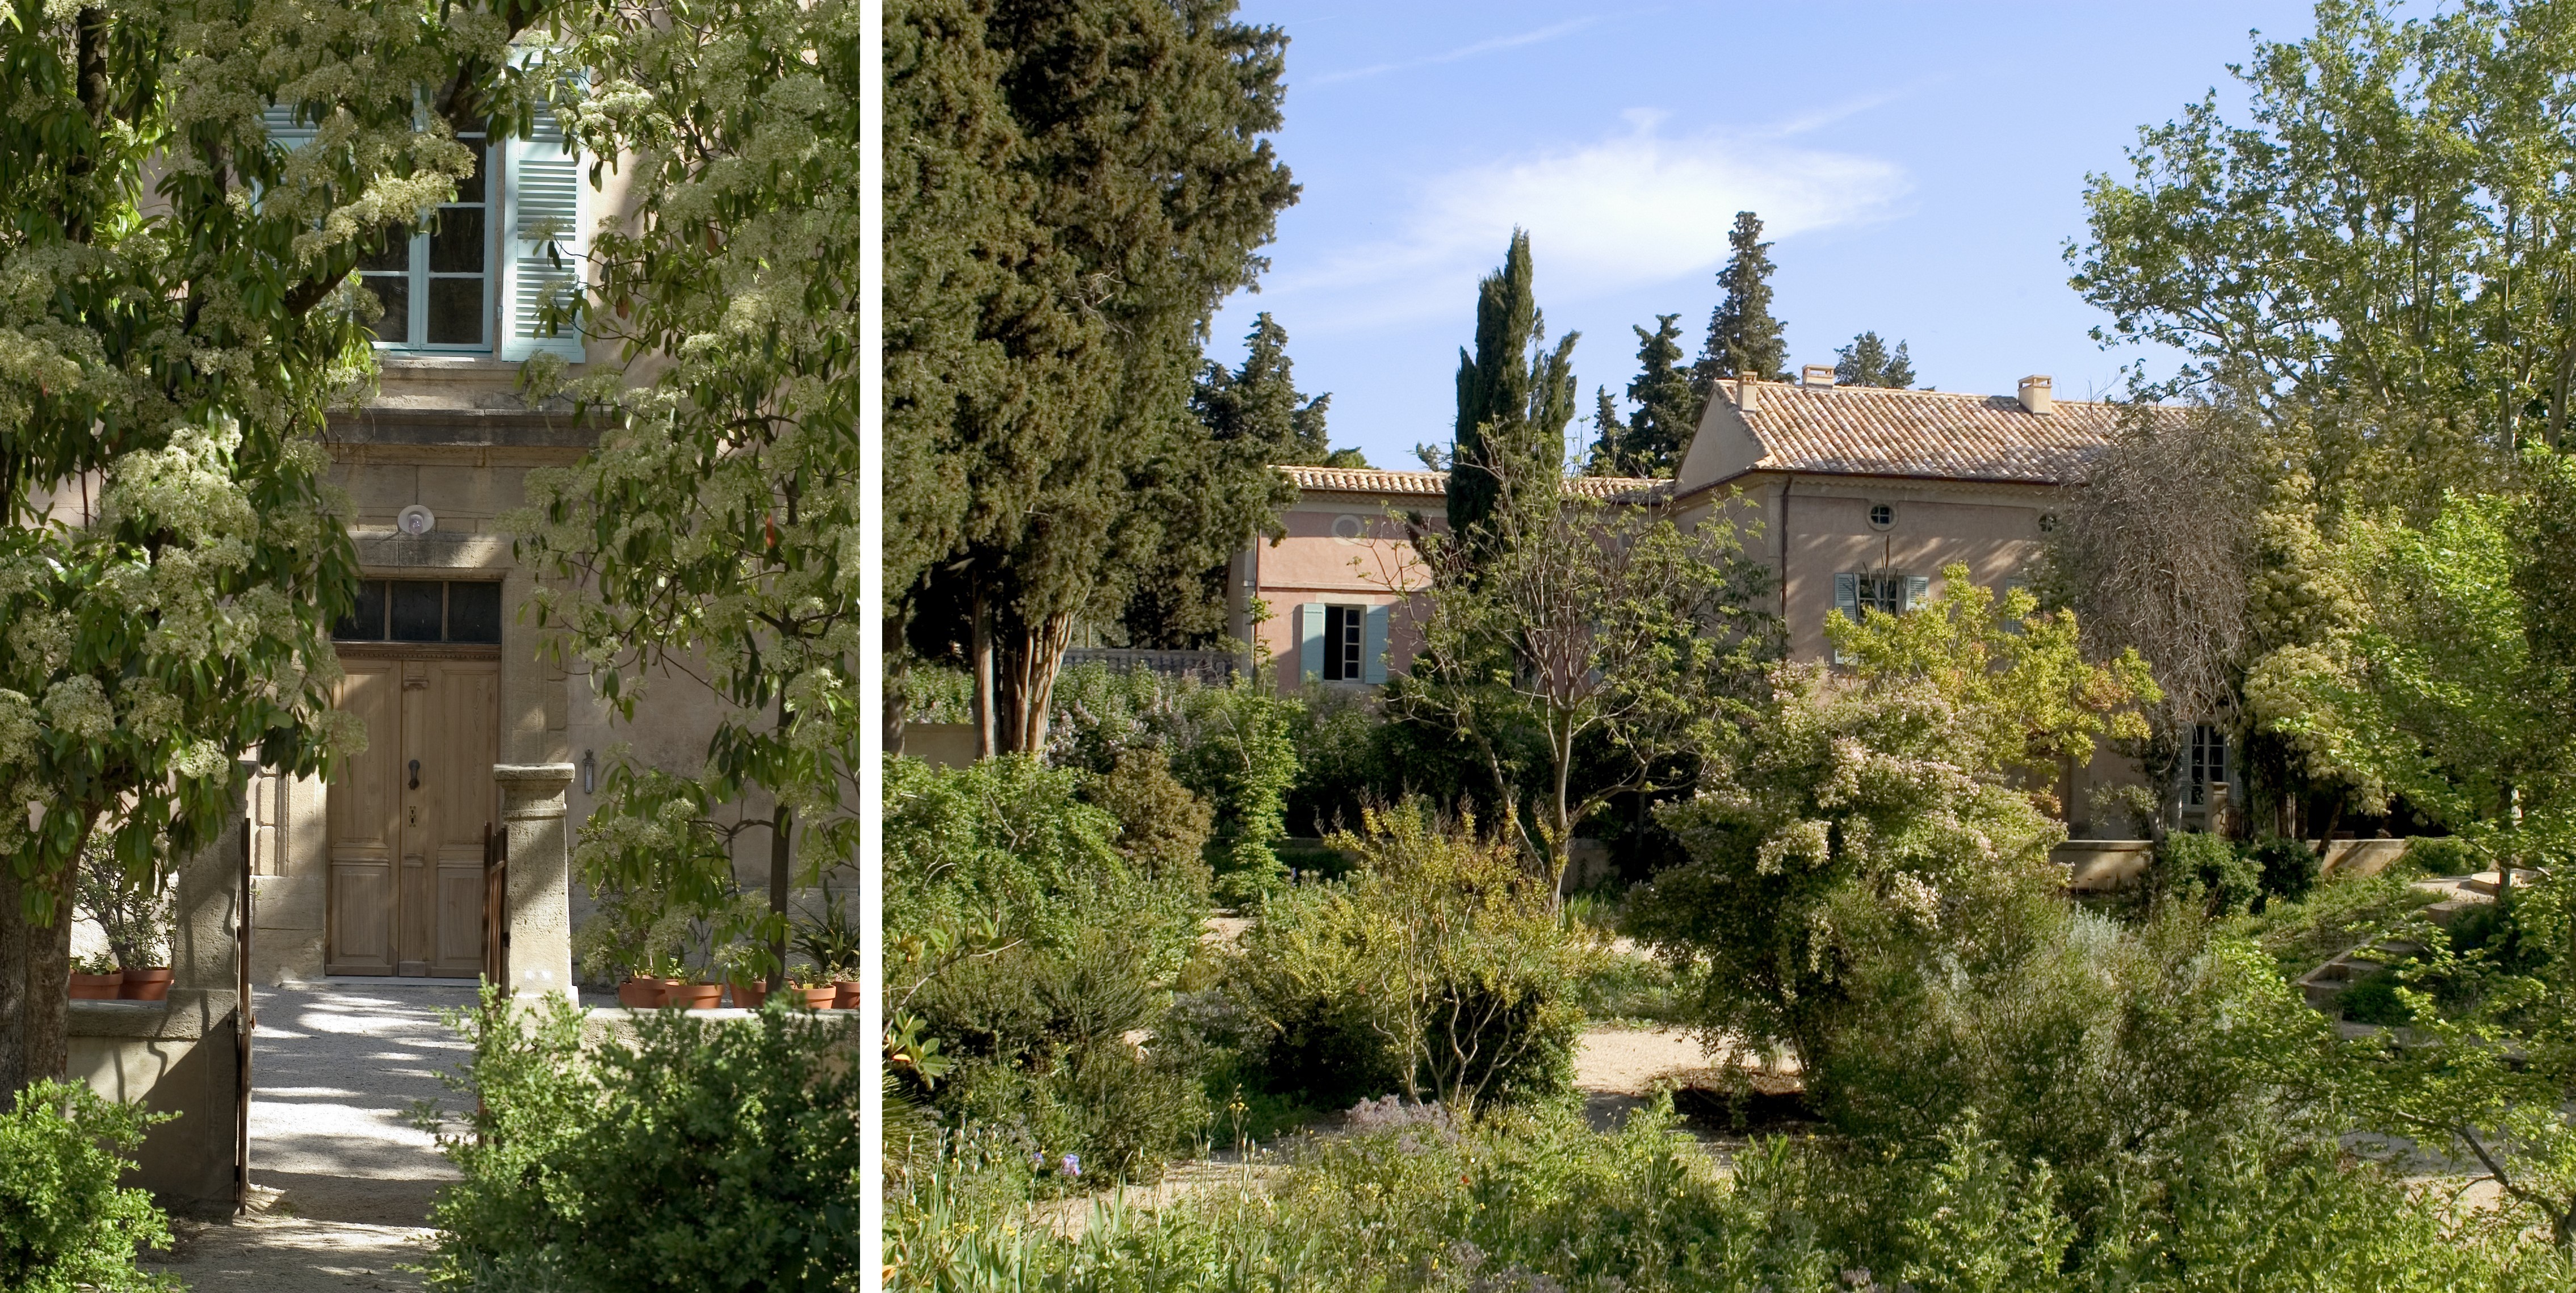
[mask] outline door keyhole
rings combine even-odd
[[[419,779],[420,763],[419,759],[411,759],[409,763],[410,780],[409,781],[409,789],[417,790],[420,785]]]

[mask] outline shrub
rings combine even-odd
[[[1128,934],[1099,928],[1064,954],[1021,945],[958,961],[925,983],[908,1004],[956,1063],[947,1076],[923,1094],[944,1114],[991,1126],[1019,1128],[1048,1157],[1074,1152],[1095,1172],[1115,1177],[1147,1176],[1202,1135],[1209,1119],[1192,1048],[1163,1027],[1167,991],[1135,974],[1137,958]]]
[[[457,1085],[477,1101],[464,1135],[440,1134],[440,1145],[463,1179],[441,1192],[432,1217],[438,1232],[427,1272],[436,1289],[561,1288],[580,1290],[856,1290],[871,1248],[860,1225],[862,1191],[874,1187],[862,1170],[861,1100],[876,1098],[873,1056],[852,1030],[775,1002],[749,1021],[712,1021],[673,1011],[638,1020],[633,1038],[584,1042],[582,1012],[554,996],[536,1009],[513,1008],[487,987],[482,1010],[449,1017],[474,1047],[470,1072]],[[423,1108],[419,1120],[436,1129],[436,1110]]]
[[[2453,876],[2473,874],[2488,867],[2465,840],[2452,836],[2421,836],[2408,839],[2401,861],[2428,876]]]
[[[2342,1018],[2353,1022],[2385,1026],[2398,1026],[2413,1022],[2413,1013],[2396,994],[2403,980],[2394,967],[2384,967],[2349,986],[2334,999]]]
[[[1152,873],[1190,875],[1204,868],[1203,850],[1211,831],[1212,809],[1171,775],[1167,758],[1158,748],[1120,751],[1111,772],[1090,779],[1081,790],[1085,800],[1109,812],[1120,826],[1116,846],[1130,861]]]
[[[2197,832],[2173,832],[2156,848],[2149,892],[2152,901],[2171,901],[2194,907],[2212,916],[2244,912],[2262,890],[2256,865],[2233,844],[2221,836]]]
[[[2250,850],[2249,858],[2257,870],[2259,887],[2267,902],[2273,900],[2301,901],[2306,898],[2318,878],[2321,860],[2316,849],[2305,841],[2281,836],[2266,836]]]
[[[1135,863],[1118,850],[1123,828],[1116,817],[1081,798],[1084,771],[1049,767],[1027,756],[1007,756],[952,770],[894,756],[886,762],[883,872],[885,929],[902,932],[985,928],[999,941],[1021,940],[1059,954],[1079,944],[1086,931],[1113,927],[1135,934],[1133,972],[1151,981],[1166,978],[1195,944],[1205,908],[1204,870],[1194,865],[1176,871],[1155,869],[1151,857]]]
[[[1337,837],[1336,845],[1362,859],[1347,881],[1302,880],[1275,894],[1245,940],[1229,992],[1260,1028],[1263,1063],[1275,1088],[1331,1104],[1394,1090],[1457,1107],[1558,1094],[1570,1089],[1573,1051],[1583,1015],[1573,1002],[1580,981],[1603,953],[1599,935],[1558,920],[1547,879],[1530,873],[1515,848],[1498,836],[1478,836],[1472,819],[1443,824],[1418,804],[1364,815],[1364,833]]]
[[[105,1100],[84,1084],[46,1080],[17,1091],[13,1107],[0,1118],[0,1288],[29,1293],[119,1293],[180,1288],[176,1279],[146,1274],[135,1265],[139,1245],[166,1247],[173,1241],[166,1220],[144,1190],[118,1187],[117,1178],[132,1165],[120,1152],[138,1147],[148,1126],[176,1115],[148,1115],[139,1107]]]

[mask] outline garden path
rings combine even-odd
[[[178,1224],[181,1244],[160,1269],[179,1276],[197,1293],[338,1293],[342,1290],[414,1290],[420,1279],[396,1268],[424,1260],[427,1213],[438,1187],[457,1177],[428,1136],[409,1125],[409,1110],[417,1100],[435,1100],[453,1113],[461,1106],[438,1078],[467,1059],[468,1045],[437,1020],[438,1009],[472,1005],[473,987],[449,981],[365,979],[257,991],[250,1157],[256,1198],[251,1216],[229,1225]]]

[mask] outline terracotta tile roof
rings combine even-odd
[[[2067,484],[2081,479],[2090,458],[2106,445],[2131,405],[2057,399],[2052,415],[2033,415],[2013,396],[1990,396],[1850,386],[1814,387],[1758,382],[1752,411],[1742,415],[1765,451],[1751,468],[1831,474],[1924,477],[1958,480]]]
[[[1445,496],[1448,472],[1332,468],[1294,465],[1279,467],[1305,492],[1344,492],[1416,496]],[[1670,488],[1671,481],[1640,478],[1574,477],[1565,480],[1568,491],[1595,498],[1616,499],[1641,491]]]

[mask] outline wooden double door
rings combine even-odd
[[[334,768],[328,784],[329,877],[327,973],[474,978],[482,968],[484,829],[497,821],[497,793],[492,773],[497,754],[499,666],[497,659],[345,658],[335,704],[364,723],[369,745]]]

